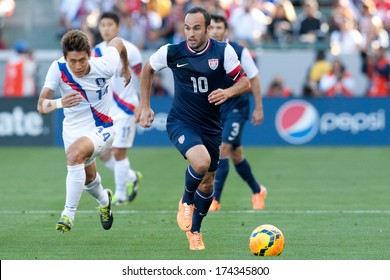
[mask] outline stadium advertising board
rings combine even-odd
[[[52,129],[52,122],[51,117],[47,116],[43,117],[38,113],[36,108],[37,104],[37,98],[0,98],[0,146],[45,146],[53,144]]]
[[[324,99],[320,99],[310,99],[274,100],[269,103],[267,102],[265,113],[268,117],[273,119],[273,121],[266,121],[264,127],[263,133],[269,133],[271,137],[266,137],[262,142],[266,145],[390,145],[390,130],[386,125],[386,121],[389,117],[390,99],[356,98],[340,98]]]
[[[244,128],[243,145],[254,146],[386,146],[390,145],[390,128],[386,124],[390,117],[390,98],[317,98],[307,99],[285,98],[263,98],[265,118],[262,125],[256,127],[248,122]],[[62,146],[61,132],[63,114],[61,110],[48,116],[41,117],[36,111],[36,99],[13,100],[9,99],[1,99],[0,106],[0,145],[53,145]],[[173,99],[169,97],[154,97],[150,100],[155,114],[155,119],[151,128],[143,128],[138,125],[134,146],[172,146],[166,132],[166,120]]]
[[[379,146],[390,145],[390,129],[385,123],[390,117],[390,98],[317,98],[307,99],[263,98],[265,118],[261,126],[255,127],[248,122],[244,130],[243,143],[250,146],[263,145],[276,145],[281,146],[285,145],[296,146],[369,145]],[[155,113],[155,120],[152,127],[147,129],[138,126],[135,146],[158,146],[171,145],[165,130],[166,118],[172,102],[172,98],[152,98],[152,107]]]

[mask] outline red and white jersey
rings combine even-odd
[[[342,75],[341,79],[339,78],[332,72],[325,74],[321,79],[319,85],[320,90],[323,92],[324,96],[329,97],[342,96],[351,97],[353,96],[354,86],[355,85],[354,80],[351,74],[346,70]]]
[[[44,85],[44,87],[54,90],[59,88],[62,96],[75,91],[84,97],[82,102],[78,105],[70,108],[64,108],[64,112],[65,118],[63,122],[63,130],[69,132],[85,131],[93,129],[100,126],[107,127],[113,126],[113,121],[109,113],[112,100],[112,93],[108,90],[110,79],[115,73],[116,68],[120,61],[120,57],[117,49],[113,47],[109,47],[106,51],[105,55],[100,58],[96,58],[92,57],[89,61],[90,70],[89,73],[80,78],[76,77],[71,71],[63,57],[53,62],[48,71]]]
[[[122,66],[121,64],[118,64],[116,71],[110,82],[109,90],[112,90],[114,100],[111,108],[110,113],[114,120],[126,118],[130,115],[134,115],[135,108],[139,105],[139,81],[137,77],[141,72],[142,68],[142,58],[141,53],[137,47],[128,41],[122,40],[125,46],[127,51],[130,68],[132,75],[130,83],[125,88],[124,83],[124,78],[119,76],[119,72]],[[92,56],[99,57],[105,54],[107,47],[107,42],[103,41],[94,47],[92,52]]]
[[[11,56],[7,62],[5,67],[4,90],[4,96],[9,97],[28,97],[36,95],[36,82],[35,78],[37,71],[37,66],[36,62],[24,54],[18,55]]]

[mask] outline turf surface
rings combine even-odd
[[[185,235],[176,226],[177,203],[183,191],[184,172],[187,163],[174,148],[134,148],[129,153],[133,168],[142,172],[144,176],[138,196],[131,204],[114,208],[114,225],[110,231],[104,231],[101,227],[96,207],[96,201],[85,192],[82,197],[71,234],[57,234],[54,228],[64,205],[65,193],[66,159],[62,148],[4,148],[0,149],[0,183],[1,187],[0,204],[0,259],[5,260],[105,260],[251,260],[260,258],[251,254],[248,247],[248,238],[252,230],[260,224],[273,224],[282,230],[287,244],[279,257],[266,259],[279,260],[390,260],[390,205],[389,170],[390,148],[329,148],[284,148],[276,147],[246,148],[245,153],[256,177],[268,190],[265,211],[251,211],[250,190],[239,177],[231,164],[229,177],[222,196],[222,211],[208,214],[203,223],[202,229],[206,251],[190,252]],[[98,168],[103,180],[103,186],[113,188],[113,175],[98,161]]]

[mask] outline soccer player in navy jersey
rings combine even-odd
[[[214,198],[209,211],[215,211],[220,210],[220,201],[221,195],[229,170],[229,159],[230,157],[239,176],[248,184],[252,192],[252,208],[255,210],[261,210],[265,207],[264,202],[267,192],[266,188],[257,182],[252,172],[250,165],[244,156],[241,140],[244,126],[249,117],[250,110],[249,93],[229,99],[221,105],[221,113],[223,125],[223,129],[221,151],[221,156],[215,178],[214,185]],[[247,48],[245,48],[234,42],[228,42],[234,49],[247,75],[251,80],[251,85],[255,103],[255,107],[251,117],[251,120],[254,125],[260,125],[264,117],[263,110],[260,79],[258,73],[258,69]],[[211,38],[222,42],[226,41],[228,26],[226,19],[222,16],[216,15],[211,15],[211,21],[212,29],[210,33]],[[227,77],[227,85],[231,85],[231,79]]]
[[[150,106],[151,85],[154,72],[169,67],[172,71],[175,83],[173,104],[167,119],[167,131],[171,141],[189,163],[185,173],[185,179],[184,196],[180,199],[177,220],[180,229],[186,232],[190,250],[204,250],[205,248],[200,231],[202,220],[206,216],[213,198],[213,184],[215,172],[217,168],[220,154],[220,146],[222,139],[222,126],[220,114],[220,105],[230,98],[248,91],[250,86],[250,82],[242,68],[234,49],[228,44],[208,38],[211,29],[210,16],[204,9],[196,7],[191,9],[186,13],[184,26],[185,30],[186,40],[177,44],[163,46],[151,56],[144,66],[141,74],[140,89],[141,95],[139,120],[142,127],[150,127],[154,119],[154,113]],[[234,81],[231,87],[226,88],[224,80],[226,74]]]

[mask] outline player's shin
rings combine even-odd
[[[201,224],[203,219],[207,214],[213,198],[213,191],[210,192],[212,193],[207,193],[207,194],[199,190],[198,189],[195,193],[194,200],[195,209],[194,210],[191,232],[200,232]]]

